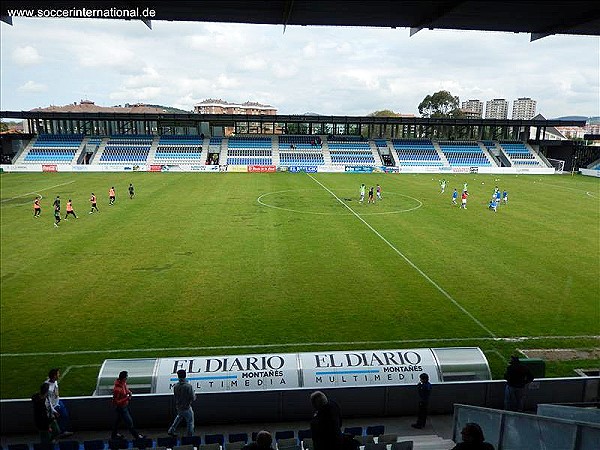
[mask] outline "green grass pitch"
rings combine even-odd
[[[1,174],[1,398],[21,398],[33,394],[51,367],[62,368],[61,395],[90,395],[101,363],[108,358],[235,354],[351,349],[480,346],[486,353],[495,378],[501,378],[508,357],[520,348],[597,348],[600,343],[600,180],[578,176],[448,175],[446,194],[440,194],[439,175],[379,174],[187,174],[181,173],[25,174]],[[59,194],[64,215],[68,197],[80,219],[61,222],[59,228],[53,227],[52,200]],[[548,376],[571,376],[575,367],[599,367],[599,360],[547,364]],[[383,200],[374,205],[358,203],[359,184],[382,185]],[[486,208],[495,185],[509,192],[509,202],[494,213]],[[470,194],[466,211],[451,205],[452,189],[460,190],[466,180]],[[42,195],[42,217],[34,220],[32,204],[35,194]],[[97,194],[100,213],[88,214],[90,192]],[[116,186],[117,204],[108,206],[108,189]],[[136,188],[136,197],[130,201],[126,191],[130,181]]]

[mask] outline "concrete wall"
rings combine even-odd
[[[302,390],[200,394],[194,405],[197,422],[202,424],[260,422],[307,421],[307,426],[312,414],[309,397],[312,390]],[[332,389],[325,392],[340,404],[344,417],[377,417],[415,415],[417,408],[417,394],[415,386],[391,386],[384,387]],[[492,408],[502,408],[505,382],[501,381],[483,381],[437,384],[433,386],[430,407],[431,414],[452,414],[454,402]],[[598,401],[600,394],[600,377],[582,377],[580,378],[543,379],[530,384],[526,408],[534,411],[538,403],[562,403]],[[110,396],[63,398],[70,411],[73,430],[106,430],[112,427],[114,416]],[[140,428],[166,427],[173,418],[174,403],[172,395],[145,394],[133,396],[130,406],[136,426]],[[0,401],[1,434],[35,432],[31,401],[26,399]]]

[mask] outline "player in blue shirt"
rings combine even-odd
[[[509,203],[508,202],[508,194],[506,190],[504,190],[502,196],[504,205],[505,204]]]
[[[489,209],[494,210],[492,211],[497,212],[497,205],[496,198],[494,197],[491,198],[489,205]]]
[[[458,195],[457,189],[455,188],[452,195],[452,203],[453,205],[457,205],[457,201]]]

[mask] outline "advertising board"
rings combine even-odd
[[[248,172],[255,173],[272,173],[276,172],[276,166],[274,165],[249,165],[248,168]]]
[[[187,373],[187,379],[198,392],[245,391],[295,389],[303,387],[314,388],[324,388],[387,385],[417,384],[421,373],[427,373],[433,383],[441,381],[435,357],[431,349],[340,351],[290,354],[269,354],[160,358],[157,361],[153,391],[159,393],[172,392],[173,387],[177,382],[177,370],[184,369]]]

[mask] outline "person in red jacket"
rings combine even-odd
[[[127,385],[128,371],[121,371],[118,378],[115,381],[113,389],[113,398],[112,402],[115,407],[116,415],[116,419],[113,428],[111,438],[114,439],[124,439],[124,436],[118,433],[118,428],[121,421],[124,421],[134,439],[145,438],[134,427],[133,421],[129,409],[129,402],[132,394]]]

